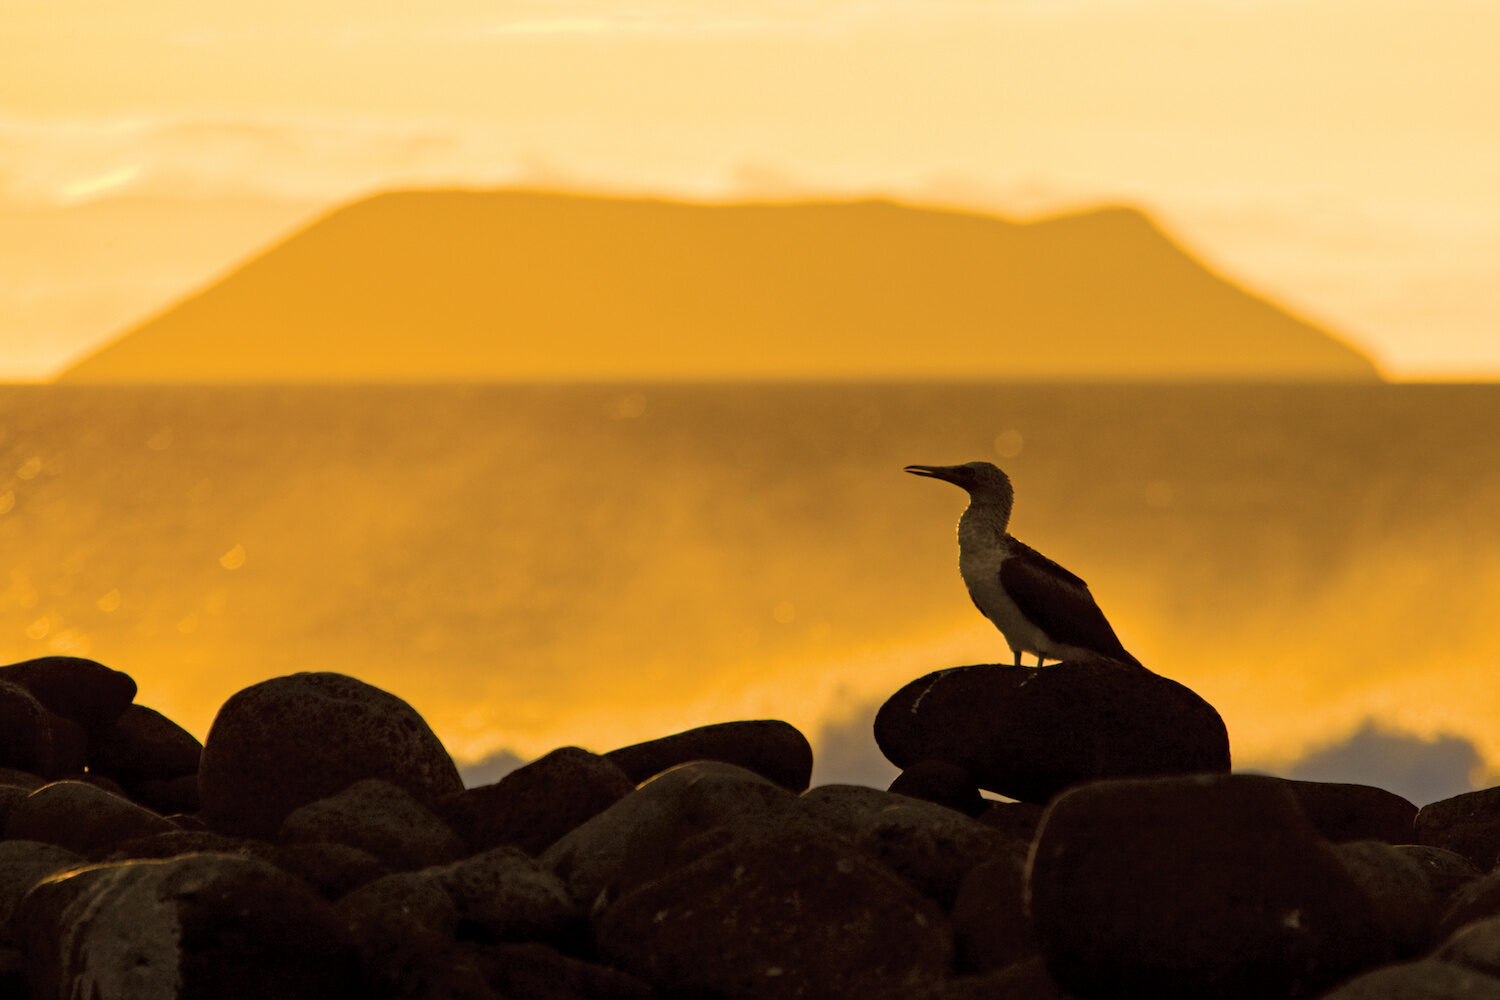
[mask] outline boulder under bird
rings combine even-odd
[[[908,465],[905,472],[949,482],[966,490],[971,501],[958,522],[960,572],[974,605],[1002,632],[1020,667],[1023,652],[1036,654],[1038,667],[1047,659],[1064,660],[1105,658],[1140,665],[1123,647],[1082,579],[1009,535],[1008,528],[1015,494],[1007,474],[989,462],[976,461],[954,466]]]

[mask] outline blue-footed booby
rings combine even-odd
[[[971,499],[958,524],[960,574],[976,607],[1000,630],[1014,654],[1016,666],[1020,666],[1023,651],[1036,654],[1038,667],[1047,659],[1062,660],[1100,657],[1140,665],[1123,647],[1082,579],[1009,535],[1008,528],[1015,494],[1008,475],[991,463],[976,461],[954,466],[908,465],[905,472],[946,481],[965,489]]]

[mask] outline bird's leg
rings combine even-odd
[[[1018,649],[1013,651],[1014,655],[1014,664],[1017,668],[1022,666],[1022,651]]]
[[[1042,654],[1038,653],[1037,656],[1037,662],[1036,666],[1039,667],[1043,666],[1045,659]]]

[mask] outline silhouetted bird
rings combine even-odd
[[[1039,661],[1102,657],[1138,665],[1138,661],[1124,649],[1082,579],[1012,537],[1007,531],[1015,493],[1007,475],[991,463],[977,461],[955,466],[909,465],[904,471],[953,483],[969,492],[970,502],[959,521],[960,572],[975,605],[1003,634],[1020,667],[1022,652],[1034,653]]]

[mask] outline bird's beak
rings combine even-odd
[[[958,485],[957,477],[960,470],[968,471],[961,466],[945,466],[907,465],[903,471],[912,474],[947,481]]]

